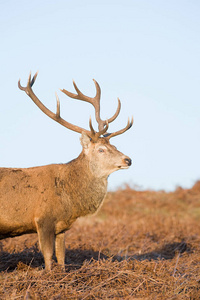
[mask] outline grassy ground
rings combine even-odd
[[[0,262],[0,299],[145,299],[200,299],[200,182],[197,182],[192,189],[186,190],[179,188],[173,193],[146,191],[142,192],[136,191],[128,187],[108,194],[105,202],[98,214],[80,219],[74,224],[71,230],[66,233],[66,270],[64,273],[55,262],[52,270],[49,274],[43,270],[44,262],[38,248],[37,235],[25,235],[21,237],[1,241]]]

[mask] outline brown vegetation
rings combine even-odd
[[[175,192],[167,193],[163,191],[156,192],[152,191],[137,191],[128,187],[108,194],[104,204],[98,214],[77,220],[72,227],[66,234],[66,268],[65,272],[54,263],[52,272],[45,272],[43,258],[38,248],[37,235],[26,235],[11,239],[1,240],[0,265],[0,299],[200,299],[200,182],[196,182],[192,189],[177,188]]]

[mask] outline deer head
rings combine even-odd
[[[57,105],[57,109],[55,114],[47,108],[38,98],[33,91],[32,87],[36,79],[38,72],[32,78],[30,73],[26,87],[21,86],[20,79],[18,82],[18,87],[25,92],[42,111],[48,116],[65,127],[69,129],[82,134],[81,138],[81,142],[83,149],[83,153],[88,156],[92,157],[91,168],[95,169],[99,175],[104,168],[105,170],[105,175],[109,176],[108,175],[116,170],[120,169],[127,168],[131,165],[131,159],[120,152],[113,146],[109,142],[110,138],[121,134],[130,129],[133,123],[133,116],[130,122],[129,118],[126,127],[118,131],[111,133],[107,132],[109,124],[115,120],[119,114],[121,107],[121,103],[118,98],[118,106],[116,111],[114,115],[110,118],[106,120],[102,120],[100,116],[100,100],[101,92],[99,84],[93,79],[96,89],[96,96],[92,98],[85,95],[78,89],[77,85],[73,82],[74,87],[77,93],[77,94],[72,93],[62,88],[61,91],[71,98],[84,101],[92,104],[95,110],[95,117],[98,124],[98,131],[96,132],[93,127],[91,119],[90,117],[89,124],[90,130],[87,130],[80,127],[72,124],[61,118],[60,113],[60,102],[58,97],[56,93]],[[105,157],[106,156],[110,158],[106,160],[106,166],[103,168]],[[96,165],[101,166],[101,170],[94,166]]]

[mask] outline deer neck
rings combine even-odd
[[[102,203],[104,199],[107,192],[107,178],[103,177],[98,177],[94,175],[90,168],[88,158],[82,153],[75,159],[65,166],[68,166],[68,170],[66,178],[66,192],[69,196],[71,201],[77,205],[73,206],[77,208],[77,214],[82,215],[82,216],[87,214],[96,212]]]

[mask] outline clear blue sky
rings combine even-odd
[[[112,143],[133,159],[133,164],[129,170],[118,171],[109,177],[109,188],[114,189],[126,183],[144,188],[173,190],[176,186],[191,187],[200,177],[200,2],[196,0],[173,0],[163,1],[139,0],[91,1],[77,0],[19,1],[3,0],[0,3],[0,92],[1,96],[0,123],[0,167],[25,167],[70,161],[80,153],[79,134],[66,129],[42,114],[26,94],[18,89],[17,84],[19,77],[22,84],[26,84],[29,72],[35,73],[39,69],[39,74],[34,87],[35,92],[47,107],[54,111],[56,106],[55,91],[57,91],[60,98],[62,116],[67,120],[88,129],[89,116],[94,114],[89,104],[71,100],[59,91],[59,87],[73,91],[72,78],[86,95],[94,96],[95,92],[93,78],[99,82],[102,92],[102,118],[108,118],[115,112],[118,96],[122,102],[121,116],[109,127],[112,132],[126,125],[128,116],[134,116],[134,127],[124,134],[112,139]]]

